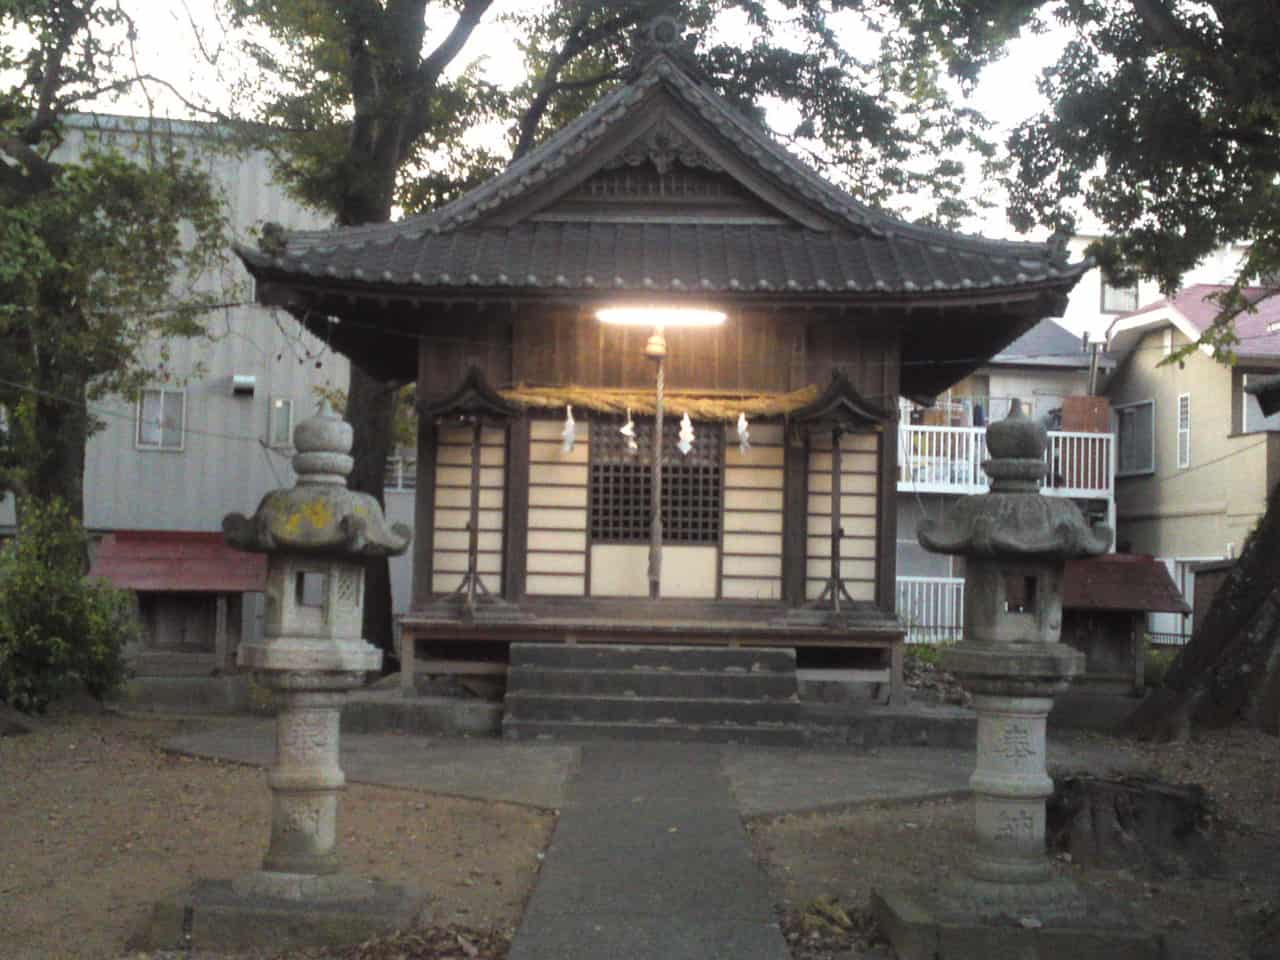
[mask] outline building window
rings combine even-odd
[[[1149,400],[1131,404],[1121,405],[1115,407],[1118,450],[1117,461],[1117,476],[1127,476],[1154,473],[1154,401]]]
[[[1190,394],[1180,394],[1178,398],[1177,419],[1177,437],[1178,467],[1185,470],[1190,464],[1191,423],[1190,418]]]
[[[293,401],[287,398],[277,397],[271,397],[269,411],[268,440],[269,444],[274,447],[287,447],[291,445],[292,435],[292,425]]]
[[[637,449],[631,452],[619,430],[623,422],[621,418],[593,417],[590,426],[590,530],[593,543],[647,543],[649,539],[653,428],[652,420],[635,422]],[[722,509],[723,429],[720,424],[706,423],[695,424],[695,444],[687,456],[676,451],[679,415],[665,418],[663,428],[662,515],[664,544],[718,544]]]
[[[1105,313],[1128,313],[1137,309],[1139,305],[1139,291],[1137,282],[1122,285],[1110,283],[1104,277],[1101,288],[1101,311]]]
[[[185,420],[185,391],[168,389],[143,389],[139,396],[136,442],[138,449],[170,450],[179,451],[183,449]]]
[[[1239,399],[1236,409],[1239,413],[1239,420],[1232,423],[1233,428],[1236,432],[1253,433],[1280,431],[1280,411],[1269,416],[1264,415],[1257,397],[1243,389],[1251,380],[1255,381],[1275,375],[1274,371],[1269,373],[1242,373],[1237,376],[1238,385],[1233,385],[1233,389],[1238,389]]]

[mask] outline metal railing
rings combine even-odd
[[[899,429],[898,484],[900,490],[927,493],[969,494],[986,492],[988,484],[981,463],[986,457],[986,427],[951,427],[902,424]],[[1114,438],[1113,434],[1051,431],[1045,459],[1049,467],[1043,487],[1046,493],[1076,498],[1111,499],[1114,486]]]
[[[386,492],[399,491],[413,491],[416,487],[416,459],[394,456],[388,458],[384,478],[384,488]]]
[[[898,577],[896,581],[897,612],[907,629],[907,642],[929,644],[960,640],[962,632],[964,600],[964,580],[959,578]]]

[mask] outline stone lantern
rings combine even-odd
[[[202,947],[234,948],[262,945],[347,942],[361,939],[381,928],[407,924],[417,912],[421,899],[406,890],[341,873],[337,845],[338,798],[345,779],[339,764],[340,709],[346,692],[361,685],[367,673],[381,668],[382,652],[361,638],[365,559],[403,553],[412,536],[405,525],[388,526],[374,497],[347,489],[353,430],[324,402],[314,418],[299,424],[294,433],[296,486],[267,493],[252,518],[232,513],[223,520],[224,536],[234,548],[268,555],[264,639],[240,645],[238,659],[272,693],[276,708],[276,757],[267,777],[272,796],[270,844],[261,869],[222,884],[204,880],[179,902],[186,941]],[[163,904],[157,909],[151,940],[158,946],[171,946],[178,912]]]
[[[1131,931],[1114,912],[1088,902],[1067,878],[1055,878],[1045,847],[1045,803],[1054,786],[1046,771],[1046,721],[1054,699],[1084,667],[1084,655],[1059,642],[1066,560],[1106,552],[1113,532],[1104,525],[1090,527],[1073,501],[1040,495],[1047,436],[1044,427],[1027,418],[1016,400],[1008,417],[987,429],[989,493],[964,497],[939,518],[920,525],[919,540],[930,551],[965,557],[964,641],[944,654],[943,663],[973,696],[977,717],[977,764],[970,781],[974,800],[976,844],[969,876],[935,891],[877,891],[873,907],[903,959],[1040,955],[1050,939],[1062,956],[1110,956],[1103,945],[1123,940],[1127,956],[1147,956],[1148,939]]]

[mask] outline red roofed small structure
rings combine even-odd
[[[103,578],[119,588],[135,591],[143,636],[142,647],[127,651],[135,676],[133,693],[145,702],[165,702],[166,697],[188,704],[202,702],[211,707],[234,706],[236,692],[243,684],[233,683],[228,675],[236,673],[235,655],[243,630],[245,614],[244,594],[263,592],[266,582],[267,557],[238,551],[226,544],[221,533],[194,531],[120,530],[107,535],[96,545],[89,576]]]
[[[1190,608],[1172,580],[1165,566],[1151,556],[1119,553],[1068,561],[1064,589],[1064,609],[1190,613]]]
[[[1172,580],[1165,565],[1151,556],[1119,553],[1113,553],[1068,562],[1065,572],[1062,641],[1086,654],[1086,673],[1075,681],[1076,685],[1140,694],[1144,681],[1143,672],[1146,641],[1145,620],[1147,612],[1190,613],[1191,609]]]
[[[89,576],[104,578],[119,588],[145,592],[237,593],[262,591],[266,584],[266,557],[237,551],[226,544],[221,533],[186,531],[149,531],[134,530],[111,533],[98,542]]]

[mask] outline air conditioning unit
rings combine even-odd
[[[233,396],[243,396],[250,397],[254,395],[256,387],[256,376],[252,375],[233,375],[231,379],[231,392]]]

